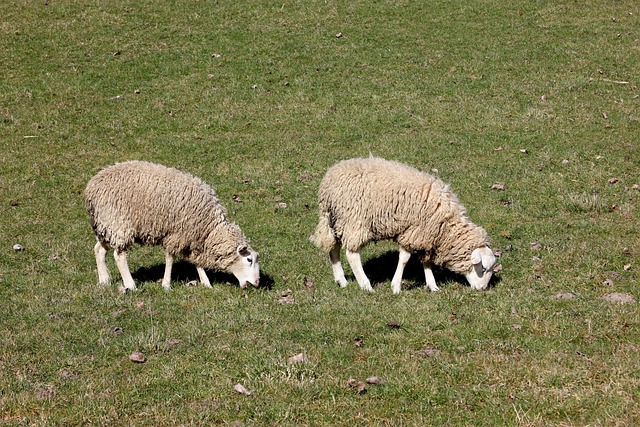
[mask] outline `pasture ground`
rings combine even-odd
[[[638,300],[640,237],[640,87],[640,8],[637,1],[290,1],[19,1],[0,3],[0,399],[0,425],[217,425],[402,426],[423,425],[630,426],[640,423],[640,344]],[[475,293],[456,277],[437,272],[441,293],[429,293],[417,263],[411,263],[402,294],[393,297],[389,284],[396,261],[395,245],[381,242],[364,250],[365,269],[377,284],[375,294],[361,292],[353,280],[345,290],[333,284],[328,259],[307,241],[316,224],[316,189],[326,169],[340,159],[372,154],[409,163],[450,183],[474,221],[488,229],[503,268],[493,288]],[[98,287],[92,248],[94,241],[81,195],[86,183],[102,166],[130,159],[144,159],[183,169],[208,181],[259,252],[266,288],[242,290],[219,274],[212,290],[186,285],[197,277],[194,266],[178,264],[171,293],[160,288],[164,257],[158,248],[135,248],[129,262],[141,290],[122,296],[114,285]],[[348,380],[364,381],[373,375],[385,382],[358,393]],[[134,351],[145,353],[146,363],[133,364],[128,357]],[[602,299],[613,293],[634,299],[626,303]],[[290,364],[289,358],[302,352],[306,361]],[[251,392],[250,397],[233,390],[238,383]],[[111,275],[119,277],[110,257]]]

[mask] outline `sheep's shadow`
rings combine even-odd
[[[171,278],[172,284],[183,283],[187,283],[195,281],[200,284],[196,266],[184,260],[180,260],[173,263]],[[160,282],[164,276],[165,264],[160,263],[149,267],[139,267],[132,275],[136,283],[147,282]],[[207,275],[212,285],[219,284],[225,284],[237,286],[239,282],[233,274],[212,270],[206,270]],[[260,284],[259,288],[270,290],[274,282],[273,278],[261,271],[260,278]],[[252,287],[249,283],[246,287]]]
[[[364,262],[363,267],[367,276],[373,284],[377,284],[392,280],[394,274],[397,267],[399,254],[398,251],[390,250],[377,257],[371,258]],[[417,253],[412,255],[404,270],[403,279],[403,289],[421,288],[426,286],[424,270],[420,258],[420,254]],[[469,287],[468,282],[464,276],[434,265],[432,269],[434,276],[438,285],[449,282],[456,282],[464,286]],[[491,288],[500,282],[500,278],[494,274],[487,288]]]

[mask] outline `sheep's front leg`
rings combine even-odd
[[[99,281],[99,284],[105,285],[109,284],[110,280],[108,269],[106,262],[106,258],[107,248],[105,247],[98,241],[94,247],[94,252],[96,259],[97,268]]]
[[[391,284],[392,292],[396,294],[400,293],[403,274],[405,268],[412,254],[403,248],[399,246],[399,258],[398,265],[392,280]]]
[[[337,282],[340,287],[347,287],[347,282],[340,260],[340,255],[341,245],[337,243],[331,250],[329,255],[332,266],[332,270],[335,282]]]
[[[423,264],[424,270],[426,283],[430,290],[434,292],[440,290],[440,289],[436,284],[434,276],[430,267],[430,263],[426,262],[424,263]]]
[[[132,290],[136,290],[136,286],[134,282],[128,266],[127,259],[126,251],[119,252],[116,248],[114,251],[114,256],[117,266],[122,278],[124,285],[125,289]]]
[[[165,251],[165,270],[164,275],[162,281],[162,285],[165,290],[169,290],[171,289],[170,285],[171,281],[171,275],[174,258],[168,251]]]
[[[209,280],[204,268],[200,267],[201,266],[196,266],[197,271],[200,279],[200,281],[206,288],[210,288],[212,287]]]
[[[364,272],[361,260],[359,251],[354,251],[354,252],[347,250],[346,255],[347,259],[352,270],[361,289],[371,292],[374,292],[369,280]]]

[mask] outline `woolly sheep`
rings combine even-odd
[[[329,253],[335,281],[343,288],[347,283],[340,260],[340,249],[344,244],[348,262],[361,289],[373,291],[369,280],[363,271],[360,255],[361,248],[370,241],[390,239],[399,244],[399,262],[391,283],[393,293],[399,293],[404,269],[412,253],[417,251],[421,253],[426,282],[431,291],[439,291],[431,269],[432,263],[465,275],[471,287],[481,291],[486,288],[492,276],[495,258],[490,248],[488,235],[483,228],[474,224],[467,218],[465,209],[451,190],[443,181],[399,162],[370,157],[345,160],[338,163],[329,169],[320,184],[318,197],[319,205],[319,222],[314,234],[309,238],[315,245]]]
[[[171,273],[174,257],[179,254],[195,265],[201,282],[205,287],[211,287],[205,268],[233,273],[242,288],[246,287],[246,281],[258,287],[259,281],[258,255],[249,245],[247,239],[237,225],[229,221],[213,189],[198,178],[175,169],[143,161],[128,161],[110,166],[102,170],[89,181],[85,190],[86,206],[97,241],[94,250],[100,284],[108,284],[110,279],[105,258],[108,249],[114,249],[114,257],[126,289],[136,290],[127,262],[126,251],[135,243],[162,246],[165,252],[166,265],[162,285],[166,289],[170,289]]]

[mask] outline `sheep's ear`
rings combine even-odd
[[[471,255],[471,261],[473,265],[480,264],[481,264],[482,260],[480,249],[474,249]]]
[[[495,265],[496,259],[492,251],[489,251],[489,254],[484,257],[483,260],[483,266],[485,270],[487,270],[491,268]]]
[[[240,245],[237,247],[237,251],[238,255],[243,256],[248,256],[250,253],[247,246],[245,245]]]

